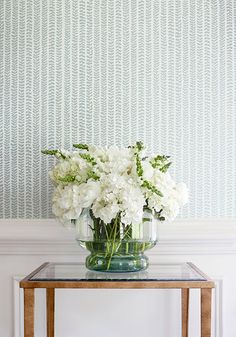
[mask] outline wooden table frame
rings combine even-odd
[[[30,274],[20,282],[20,287],[24,289],[24,337],[34,337],[34,288],[46,288],[47,327],[47,337],[55,337],[54,332],[55,300],[55,289],[60,288],[107,289],[181,289],[182,315],[182,337],[189,337],[188,329],[189,297],[189,290],[192,288],[199,288],[201,295],[201,337],[211,337],[211,308],[212,290],[215,286],[213,281],[208,278],[208,276],[201,272],[196,266],[189,262],[187,264],[206,279],[202,281],[137,281],[133,280],[127,281],[88,281],[84,280],[80,281],[31,281],[30,278],[50,263],[46,262]]]

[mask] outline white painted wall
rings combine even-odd
[[[80,335],[86,337],[96,336],[101,337],[124,337],[133,336],[138,337],[150,335],[161,337],[180,337],[180,295],[178,291],[147,290],[57,290],[56,295],[56,337],[76,337]],[[175,262],[192,261],[216,281],[216,307],[213,303],[214,316],[213,325],[213,337],[236,337],[236,323],[235,319],[236,309],[235,281],[236,273],[236,224],[226,219],[221,221],[212,219],[207,221],[180,220],[173,224],[163,224],[160,228],[160,242],[149,254],[150,262]],[[22,292],[18,287],[18,280],[46,261],[83,261],[85,255],[74,240],[73,233],[68,232],[53,220],[16,220],[0,220],[0,227],[0,329],[0,337],[22,337]],[[37,290],[36,295],[36,337],[45,337],[45,299],[43,290]],[[191,337],[199,337],[199,304],[198,291],[194,290],[192,294],[190,321]]]

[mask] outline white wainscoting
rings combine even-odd
[[[225,219],[185,219],[177,220],[172,223],[160,223],[159,228],[159,233],[160,241],[157,247],[149,251],[149,256],[162,255],[185,254],[190,252],[190,255],[229,254],[236,254],[236,219],[227,218]],[[53,219],[0,219],[0,254],[11,255],[20,254],[25,255],[30,254],[38,255],[45,254],[68,255],[75,254],[84,256],[84,252],[79,249],[74,237],[74,231],[65,228]]]
[[[89,337],[93,335],[107,337],[123,337],[134,336],[139,337],[149,335],[160,337],[180,337],[180,295],[178,291],[135,291],[115,290],[93,291],[58,290],[56,297],[56,337],[73,337],[78,336]],[[148,253],[151,262],[171,262],[192,261],[217,282],[214,294],[213,317],[213,337],[236,337],[236,294],[235,290],[236,268],[236,224],[234,220],[228,219],[211,219],[189,220],[185,219],[177,221],[171,224],[161,224],[159,232],[160,243]],[[23,310],[22,292],[18,286],[19,279],[24,276],[45,261],[83,261],[85,253],[75,242],[73,232],[69,232],[54,220],[36,220],[9,220],[0,220],[0,277],[1,281],[0,296],[2,305],[0,307],[0,337],[23,337],[22,308]],[[46,337],[44,326],[45,322],[45,299],[43,290],[36,290],[36,337]],[[199,292],[193,289],[190,311],[190,337],[199,337]],[[104,326],[104,317],[108,318]]]

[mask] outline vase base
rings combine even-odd
[[[144,254],[134,255],[113,256],[112,258],[101,255],[95,254],[90,254],[86,259],[86,267],[90,270],[104,272],[124,273],[127,272],[135,272],[147,269],[148,265],[148,259]]]

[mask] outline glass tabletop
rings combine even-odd
[[[180,264],[176,263],[168,264],[153,264],[149,265],[148,269],[140,272],[119,273],[99,272],[87,270],[84,264],[76,263],[47,263],[44,267],[29,278],[28,281],[103,281],[176,281],[207,281],[207,278],[190,263],[186,263]]]

